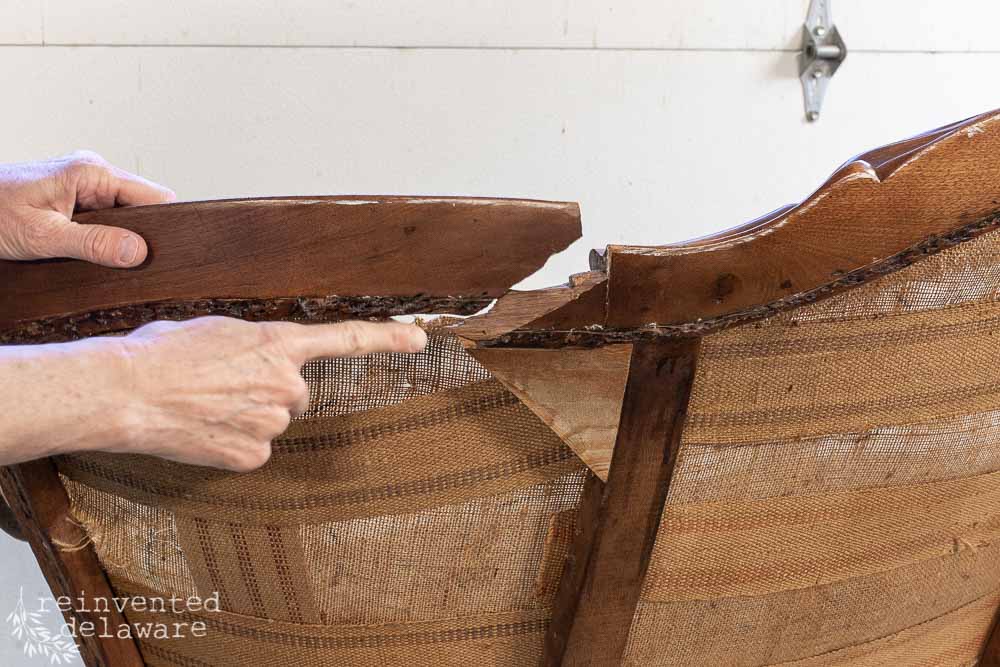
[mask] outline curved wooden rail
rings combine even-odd
[[[109,269],[74,260],[0,263],[0,342],[59,340],[103,332],[114,322],[120,328],[159,318],[180,319],[213,312],[260,320],[286,317],[313,320],[423,312],[474,313],[542,266],[549,256],[565,248],[581,234],[577,204],[503,199],[354,196],[227,200],[101,210],[76,216],[78,222],[120,226],[142,234],[151,251],[145,264],[133,270]]]
[[[606,253],[606,279],[587,277],[584,290],[579,277],[561,290],[548,290],[545,309],[537,309],[533,320],[521,308],[516,318],[504,316],[512,310],[506,302],[526,302],[529,298],[514,292],[499,301],[487,328],[475,317],[455,330],[478,346],[553,347],[622,343],[662,336],[691,336],[759,318],[823,298],[899,269],[925,256],[1000,227],[1000,111],[994,111],[861,154],[837,169],[823,185],[798,205],[787,206],[741,226],[685,243],[660,246],[609,246]]]
[[[674,325],[718,318],[785,300],[794,305],[797,297],[890,258],[933,236],[944,235],[986,219],[1000,211],[1000,164],[988,158],[1000,152],[1000,115],[995,112],[883,149],[872,151],[838,169],[834,176],[801,204],[759,226],[709,244],[666,247],[612,246],[608,253],[609,272],[607,326],[615,328],[639,327],[649,324]]]
[[[505,200],[380,197],[331,197],[203,202],[107,211],[79,216],[79,221],[118,225],[140,232],[150,244],[151,260],[134,271],[115,271],[73,261],[0,264],[0,342],[60,340],[125,328],[161,317],[182,318],[216,312],[254,319],[293,318],[311,320],[417,312],[471,313],[500,296],[493,310],[451,328],[486,366],[589,463],[598,475],[589,478],[578,516],[583,517],[560,588],[547,641],[547,665],[575,662],[598,628],[610,638],[593,664],[618,664],[643,579],[644,566],[661,511],[693,376],[700,335],[802,305],[872,280],[1000,226],[1000,112],[991,112],[862,154],[842,166],[806,200],[725,232],[675,246],[609,246],[606,269],[575,275],[566,286],[516,293],[508,290],[579,236],[578,210],[574,204]],[[99,579],[83,581],[75,573],[101,571],[89,549],[69,558],[52,548],[52,532],[68,509],[65,493],[54,474],[28,464],[5,469],[0,480],[22,527],[45,526],[27,533],[57,591],[104,590]],[[984,664],[997,664],[999,632],[984,655]]]

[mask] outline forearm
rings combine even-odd
[[[128,395],[127,376],[122,367],[122,355],[115,352],[115,342],[110,339],[94,339],[74,343],[28,346],[0,347],[0,405],[6,406],[0,421],[0,464],[10,464],[50,455],[97,449],[116,444],[122,437],[122,413]]]

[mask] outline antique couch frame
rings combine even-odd
[[[545,419],[595,471],[584,487],[575,535],[560,583],[545,646],[545,665],[561,665],[569,646],[603,636],[610,665],[622,656],[671,477],[702,336],[811,303],[877,278],[1000,227],[1000,112],[991,112],[859,155],[841,167],[807,200],[720,234],[672,246],[614,246],[591,255],[591,271],[573,276],[567,285],[522,293],[509,288],[580,236],[579,212],[574,204],[512,200],[380,197],[323,197],[199,202],[83,213],[76,220],[122,226],[143,234],[152,249],[148,262],[134,271],[114,271],[77,262],[0,263],[0,342],[9,344],[65,340],[123,330],[160,318],[179,319],[221,313],[253,320],[288,318],[314,322],[405,314],[474,314],[499,299],[490,311],[451,326],[473,355],[544,419],[552,402],[551,388],[527,370],[539,367],[573,380],[573,392],[599,394],[607,379],[589,359],[611,343],[632,343],[620,412],[589,417],[617,421],[613,450],[570,438],[564,425]],[[55,595],[110,596],[110,586],[92,548],[64,549],[57,545],[87,544],[82,529],[70,520],[70,503],[51,460],[41,460],[3,468],[0,484],[18,527],[30,544]],[[132,640],[83,638],[79,646],[87,665],[125,667],[145,664]],[[994,632],[984,651],[981,665],[1000,665],[1000,633]],[[79,623],[95,615],[73,611]]]

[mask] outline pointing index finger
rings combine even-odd
[[[350,321],[340,323],[307,325],[285,322],[266,323],[279,329],[289,350],[303,362],[311,359],[325,357],[352,357],[379,352],[394,352],[411,353],[423,350],[427,341],[425,332],[415,325],[392,322],[379,323],[359,321]]]

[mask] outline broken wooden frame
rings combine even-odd
[[[153,320],[224,314],[252,320],[289,319],[308,322],[421,313],[474,314],[498,298],[491,310],[450,326],[471,352],[591,467],[545,644],[545,665],[576,664],[586,651],[588,665],[620,664],[671,477],[702,335],[814,302],[903,268],[927,256],[1000,227],[1000,174],[991,158],[1000,153],[1000,113],[992,112],[860,155],[841,167],[805,201],[728,231],[688,243],[664,246],[610,246],[601,269],[574,275],[566,285],[521,293],[509,288],[580,236],[576,205],[513,200],[381,197],[322,197],[187,203],[86,213],[77,220],[125,227],[141,233],[151,246],[150,258],[137,270],[117,271],[73,261],[1,263],[0,343],[38,343],[125,330]],[[6,467],[0,484],[56,595],[111,595],[93,549],[59,549],[76,538],[65,493],[50,463],[38,462]],[[82,643],[88,665],[143,664],[131,640],[103,639]],[[984,653],[983,665],[1000,665],[1000,633],[995,633]]]

